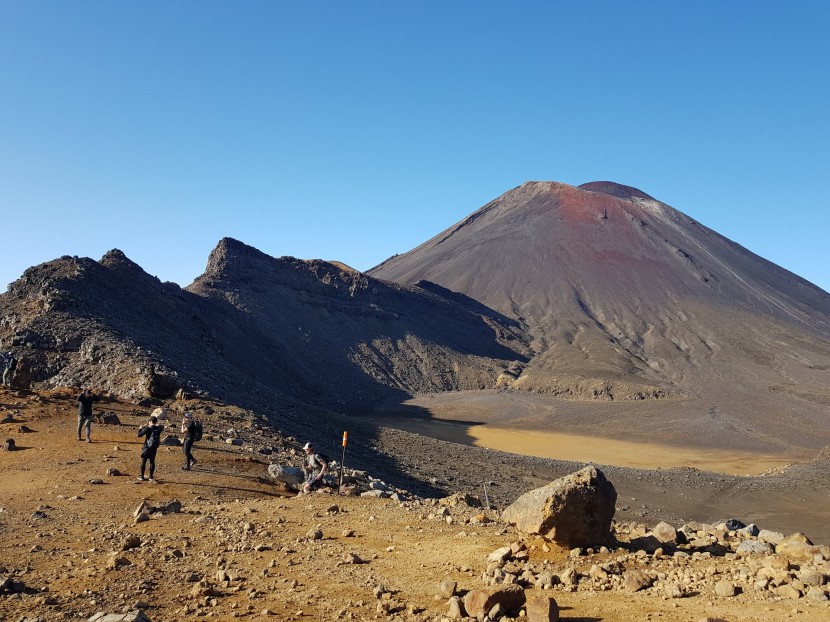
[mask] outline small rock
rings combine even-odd
[[[450,620],[462,620],[465,616],[465,614],[461,598],[457,596],[454,596],[449,599],[448,604],[449,609],[447,615]]]
[[[729,580],[724,579],[719,581],[715,584],[715,592],[718,596],[723,597],[734,597],[737,593],[737,589],[735,585]]]
[[[438,595],[443,599],[448,599],[452,597],[456,594],[457,586],[457,581],[445,580],[439,584]]]
[[[140,535],[135,534],[131,534],[127,536],[122,544],[121,550],[125,551],[138,548],[142,545]]]
[[[532,592],[527,595],[525,609],[528,622],[557,622],[559,619],[559,609],[556,600],[551,597]]]
[[[623,581],[625,589],[632,592],[636,592],[649,587],[653,584],[654,579],[643,571],[635,570],[629,570],[624,573],[623,577]]]

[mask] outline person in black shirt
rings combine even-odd
[[[77,440],[82,441],[82,429],[86,427],[86,442],[91,443],[91,427],[93,416],[92,406],[94,402],[100,400],[100,396],[94,394],[87,388],[81,393],[77,399],[79,405],[77,435]]]
[[[2,355],[3,361],[3,371],[2,382],[5,385],[11,388],[17,366],[17,360],[12,351],[9,351]]]
[[[192,465],[198,461],[193,456],[191,452],[192,447],[195,440],[196,425],[191,412],[185,412],[181,426],[181,431],[184,435],[183,446],[183,450],[185,458],[185,464],[180,467],[184,470],[191,470]]]
[[[156,416],[152,416],[147,424],[140,427],[137,435],[146,437],[142,448],[141,457],[141,474],[137,479],[140,481],[145,481],[145,467],[149,461],[149,481],[154,482],[155,463],[156,455],[160,442],[160,436],[164,426],[157,425],[158,420]]]

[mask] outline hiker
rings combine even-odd
[[[77,433],[77,440],[82,441],[82,429],[86,427],[86,442],[91,444],[91,437],[90,437],[93,414],[92,408],[93,402],[100,400],[100,396],[93,394],[88,388],[83,390],[77,399],[79,406]]]
[[[196,439],[196,432],[197,424],[191,412],[185,412],[181,424],[181,431],[184,435],[183,446],[183,450],[185,458],[185,464],[180,467],[184,470],[191,470],[192,465],[198,462],[193,456],[191,452],[192,447]]]
[[[163,430],[163,426],[158,425],[158,420],[156,416],[151,416],[148,423],[140,427],[137,436],[146,436],[141,453],[141,464],[140,475],[137,479],[140,481],[145,481],[145,467],[149,461],[149,481],[154,482],[155,463],[156,455],[160,442],[160,435]]]
[[[8,351],[3,357],[3,370],[2,381],[5,386],[11,387],[17,366],[17,360],[12,351]]]
[[[306,458],[303,467],[306,478],[302,490],[302,494],[308,494],[322,484],[322,479],[325,474],[331,460],[323,454],[319,453],[315,453],[312,443],[308,442],[303,448],[306,454]]]

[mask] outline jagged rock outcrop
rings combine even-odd
[[[205,274],[186,289],[153,278],[115,249],[98,261],[68,256],[30,269],[0,297],[0,340],[14,347],[21,362],[17,382],[29,387],[89,386],[124,397],[169,399],[187,392],[216,395],[234,403],[266,403],[273,407],[308,404],[344,410],[420,392],[494,387],[501,372],[516,361],[526,361],[529,353],[523,331],[516,323],[464,297],[436,288],[394,285],[327,262],[272,257],[227,237],[211,253]]]

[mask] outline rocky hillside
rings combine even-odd
[[[805,429],[825,429],[830,418],[830,294],[754,254],[667,205],[638,190],[604,181],[576,187],[554,182],[530,182],[508,192],[420,246],[369,271],[370,275],[406,284],[425,279],[472,298],[519,322],[532,336],[533,357],[503,380],[510,388],[578,400],[616,401],[667,399],[666,415],[683,403],[683,417],[672,418],[667,437],[676,442],[705,437],[714,442],[770,448],[778,443],[798,445]],[[617,414],[617,426],[628,430],[643,427],[637,413],[633,411]],[[816,449],[830,442],[826,435],[817,440]],[[604,420],[590,419],[589,426],[602,426]]]
[[[89,386],[132,399],[172,397],[178,390],[218,396],[234,403],[268,405],[278,410],[302,404],[344,410],[418,392],[490,387],[509,365],[527,360],[528,346],[518,323],[462,296],[425,284],[418,286],[389,284],[333,263],[271,257],[234,240],[224,238],[210,256],[205,274],[184,290],[174,284],[160,282],[115,249],[98,261],[68,256],[30,269],[0,297],[0,341],[14,350],[21,362],[16,383],[28,387]]]

